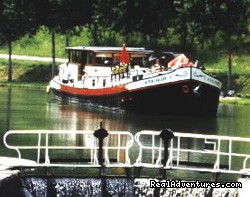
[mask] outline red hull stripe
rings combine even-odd
[[[98,89],[94,89],[80,88],[71,87],[63,85],[61,85],[61,91],[67,93],[82,96],[107,96],[112,95],[119,94],[126,91],[125,86],[126,85],[122,85],[114,87]]]

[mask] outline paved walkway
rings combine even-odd
[[[20,159],[11,157],[0,157],[0,181],[4,179],[12,176],[13,175],[17,175],[19,172],[19,170],[10,169],[13,167],[18,166],[27,166],[36,164],[36,162],[31,160],[24,159]]]
[[[39,61],[52,62],[52,58],[50,57],[44,57],[32,56],[16,55],[12,55],[12,57],[11,55],[12,59],[25,60]],[[0,54],[0,59],[8,59],[9,57],[9,55],[7,54]],[[57,61],[55,62],[67,62],[67,59],[59,58],[54,59]]]
[[[0,170],[0,181],[1,181],[9,177],[16,175],[21,171],[18,170]]]
[[[12,157],[0,157],[0,170],[9,168],[17,166],[27,166],[36,164],[36,162],[32,160],[25,159],[21,159]]]

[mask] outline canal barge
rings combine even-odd
[[[55,94],[69,98],[76,98],[85,104],[112,109],[122,109],[140,112],[154,112],[166,114],[216,116],[221,86],[221,82],[212,76],[204,72],[203,68],[199,67],[198,63],[192,63],[184,54],[166,53],[160,58],[152,58],[153,51],[144,48],[128,47],[124,45],[121,47],[80,46],[76,47],[66,47],[68,54],[68,61],[60,65],[58,75],[54,76],[48,86],[48,90],[52,90]]]

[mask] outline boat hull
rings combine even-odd
[[[212,116],[216,116],[219,100],[220,90],[206,84],[201,84],[198,82],[192,80],[188,80],[177,83],[161,86],[154,88],[145,89],[142,91],[134,91],[129,93],[129,101],[125,103],[124,107],[131,110],[135,110],[143,112],[147,111],[161,113],[171,115],[177,115]],[[197,91],[197,87],[200,89]]]
[[[73,87],[68,87],[66,92],[64,88],[52,88],[54,93],[64,98],[76,100],[88,105],[93,106],[112,109],[124,109],[130,111],[156,113],[169,115],[173,115],[212,116],[216,116],[219,101],[220,89],[204,83],[189,79],[191,80],[185,80],[178,82],[161,84],[156,86],[150,86],[150,87],[131,90],[120,89],[120,91],[114,91],[113,94],[93,95],[80,93]]]
[[[50,83],[50,88],[54,94],[60,97],[65,101],[66,100],[80,102],[87,105],[92,106],[104,108],[116,109],[120,109],[122,108],[122,104],[125,93],[125,86],[123,85],[116,87],[107,88],[98,90],[94,89],[82,88],[78,88],[71,86],[59,83],[57,81],[53,80]]]

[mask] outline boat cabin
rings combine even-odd
[[[84,87],[99,87],[112,86],[115,84],[111,81],[118,80],[127,79],[130,77],[128,73],[129,70],[137,69],[137,72],[150,67],[149,58],[153,51],[142,48],[128,47],[126,48],[127,62],[121,62],[122,54],[122,47],[88,47],[81,46],[77,47],[66,47],[68,54],[68,62],[60,65],[59,68],[59,75],[64,83],[70,82],[76,84],[77,81],[79,85],[84,83]],[[112,84],[109,83],[112,82]]]

